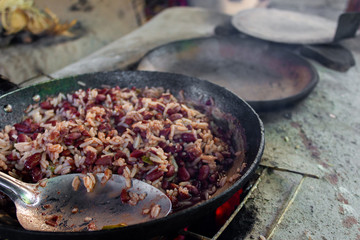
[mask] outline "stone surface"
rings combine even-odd
[[[249,213],[247,214],[252,216],[251,220],[253,220],[251,230],[249,233],[245,233],[240,230],[245,228],[246,221],[242,221],[241,211],[234,219],[226,230],[225,230],[220,239],[235,239],[241,236],[243,240],[257,239],[260,235],[265,236],[272,229],[272,225],[280,216],[292,195],[296,189],[302,177],[302,176],[285,172],[271,171],[265,169],[263,174],[260,176],[261,180],[256,189],[247,202],[245,207]]]
[[[296,199],[291,206],[284,218],[275,232],[272,239],[358,239],[359,233],[359,214],[358,195],[350,190],[350,188],[342,187],[336,188],[325,179],[319,180],[307,178],[302,186]]]
[[[29,44],[18,45],[0,49],[0,74],[10,78],[13,83],[20,83],[27,79],[37,76],[41,72],[48,74],[61,68],[86,56],[105,45],[137,28],[142,22],[141,13],[138,6],[143,0],[105,1],[98,0],[78,1],[71,0],[57,1],[36,0],[36,6],[42,9],[46,7],[50,9],[64,22],[77,19],[85,31],[85,34],[76,39],[55,43],[50,40],[36,42]],[[71,10],[76,4],[80,6],[77,10]],[[79,2],[85,2],[85,5],[79,5]]]

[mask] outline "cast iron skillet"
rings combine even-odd
[[[229,89],[249,103],[256,111],[265,111],[292,105],[306,97],[315,87],[319,79],[316,69],[305,59],[287,50],[285,46],[280,46],[261,40],[238,35],[233,35],[229,36],[212,36],[172,42],[156,48],[147,53],[138,65],[138,70],[157,71],[183,74],[207,80],[225,87]]]
[[[161,86],[170,90],[176,96],[182,89],[186,100],[192,102],[205,104],[212,97],[215,105],[225,113],[224,117],[217,120],[217,124],[234,133],[232,140],[233,145],[243,145],[246,149],[245,161],[247,165],[242,174],[241,178],[231,185],[226,186],[214,197],[202,203],[180,211],[163,218],[144,223],[116,229],[90,232],[56,233],[29,231],[25,230],[20,227],[0,224],[0,239],[53,239],[84,239],[88,240],[95,239],[140,239],[167,234],[174,233],[179,229],[195,221],[224,202],[238,190],[249,178],[254,173],[262,155],[264,147],[264,131],[262,123],[258,116],[250,106],[234,94],[224,88],[203,80],[176,74],[153,72],[127,72],[118,71],[87,74],[52,81],[18,90],[5,95],[0,98],[0,106],[12,104],[13,112],[9,113],[0,108],[1,129],[7,124],[13,124],[21,120],[25,108],[33,102],[32,97],[38,93],[43,100],[47,96],[55,95],[61,92],[71,92],[80,88],[101,87],[105,85],[127,87]],[[244,163],[237,161],[229,171],[229,175],[233,174]],[[218,116],[218,111],[214,109],[213,113]]]

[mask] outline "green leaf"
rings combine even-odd
[[[154,164],[150,159],[148,156],[142,156],[142,161],[150,165],[153,165]]]

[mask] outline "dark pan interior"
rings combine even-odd
[[[1,128],[8,124],[13,124],[21,120],[25,108],[33,102],[32,97],[38,93],[43,100],[46,96],[53,96],[60,92],[71,92],[80,88],[102,87],[104,85],[126,87],[160,86],[170,90],[175,95],[183,89],[185,98],[191,102],[200,103],[205,103],[210,97],[214,99],[215,106],[225,113],[216,121],[233,132],[233,145],[244,145],[246,152],[245,160],[246,166],[240,179],[231,185],[227,185],[212,198],[206,201],[163,218],[144,223],[116,229],[90,232],[62,233],[55,233],[27,231],[19,227],[4,224],[0,224],[0,238],[17,239],[65,239],[95,239],[104,238],[138,239],[172,233],[198,219],[204,214],[220,205],[236,192],[249,178],[254,172],[260,160],[264,147],[264,131],[262,123],[255,111],[245,102],[235,95],[224,88],[203,80],[181,75],[168,73],[133,71],[135,72],[118,71],[114,72],[106,72],[81,75],[48,82],[12,92],[1,97],[0,102],[1,107],[11,103],[13,109],[13,113],[7,113],[2,109],[0,110]],[[244,163],[240,160],[235,162],[229,174],[233,173]],[[214,115],[218,115],[218,111],[214,111]]]
[[[287,105],[293,104],[302,99],[315,87],[318,80],[318,75],[316,71],[308,61],[289,51],[287,51],[285,46],[281,47],[276,46],[268,42],[251,38],[233,35],[231,36],[217,36],[178,41],[167,44],[154,49],[147,54],[141,61],[138,66],[138,70],[156,71],[176,73],[197,77],[225,87],[233,92],[245,100],[253,107],[257,110],[270,110]]]

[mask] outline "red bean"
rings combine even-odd
[[[159,135],[162,136],[163,136],[167,139],[170,133],[171,129],[169,128],[165,128],[161,130],[160,129]]]
[[[202,152],[201,148],[198,147],[193,144],[189,146],[188,146],[186,150],[188,154],[189,160],[192,161],[201,156]]]
[[[10,130],[8,134],[9,135],[9,139],[12,141],[15,141],[17,136],[18,136],[18,132],[15,130]]]
[[[35,133],[31,135],[31,139],[34,140],[36,139],[39,134],[40,133]]]
[[[14,124],[15,129],[20,132],[28,133],[32,133],[38,130],[39,130],[40,127],[39,124],[35,123],[33,123],[31,119],[27,119],[20,123]]]
[[[117,112],[117,117],[120,122],[120,119],[126,115],[125,111],[123,109],[119,109]]]
[[[155,108],[157,111],[163,113],[163,112],[165,109],[165,107],[163,105],[159,104],[157,104]]]
[[[145,179],[149,181],[153,181],[159,178],[164,175],[164,172],[159,170],[154,170],[156,171],[152,171],[150,174],[146,175]]]
[[[134,132],[140,134],[140,136],[144,139],[145,139],[147,134],[146,131],[147,130],[144,130],[138,127],[135,127],[133,130]]]
[[[128,192],[127,192],[125,188],[123,189],[122,190],[120,196],[122,202],[125,203],[126,203],[131,199]]]
[[[144,155],[146,154],[142,151],[140,150],[134,150],[130,155],[130,157],[139,158],[143,156]]]
[[[182,160],[177,160],[177,162],[178,166],[183,167],[185,166],[185,162]]]
[[[75,146],[73,147],[77,147],[76,148],[80,146],[80,145],[84,143],[84,140],[78,139],[76,140],[75,140],[73,145]]]
[[[142,113],[143,117],[144,120],[148,120],[152,118],[154,115],[154,114],[148,111],[145,111]]]
[[[53,109],[54,107],[50,102],[46,101],[42,102],[41,101],[40,106],[41,108],[47,110]]]
[[[83,130],[81,133],[82,135],[86,137],[90,137],[91,136],[89,132],[87,130]]]
[[[179,198],[183,200],[191,198],[191,196],[188,192],[180,191],[177,193],[179,194]]]
[[[27,158],[27,159],[24,165],[25,169],[30,170],[32,169],[40,163],[41,157],[41,153],[36,153],[34,154]]]
[[[65,138],[64,141],[65,145],[68,145],[69,146],[74,144],[74,140],[73,139]]]
[[[27,135],[23,134],[19,134],[17,140],[18,143],[23,142],[27,142],[28,140],[28,139]]]
[[[209,182],[214,183],[216,183],[219,177],[219,174],[218,173],[215,173],[211,174],[208,178]]]
[[[178,105],[173,108],[168,109],[166,113],[169,115],[171,115],[179,112],[181,109],[180,105]]]
[[[172,165],[168,165],[167,168],[168,171],[166,172],[165,176],[168,177],[172,177],[175,173],[175,167]]]
[[[196,177],[198,174],[198,169],[193,168],[189,168],[187,169],[191,177],[192,178],[196,178]]]
[[[130,142],[129,141],[126,147],[127,148],[131,151],[135,150],[134,149],[133,144]]]
[[[8,159],[6,160],[11,161],[17,161],[19,159],[15,154],[11,153],[5,157]]]
[[[182,133],[181,136],[181,138],[183,141],[189,143],[187,142],[192,142],[196,141],[196,136],[192,133]]]
[[[170,114],[169,118],[171,121],[175,121],[182,118],[184,116],[180,113],[175,113],[171,115]]]
[[[173,196],[169,196],[171,203],[172,201],[172,205],[175,209],[176,205],[177,207],[178,201],[177,197]]]
[[[116,126],[115,128],[118,132],[120,135],[124,133],[126,131],[126,127],[122,126]]]
[[[110,89],[106,88],[103,88],[98,90],[98,94],[100,94],[107,95],[105,94],[109,93]]]
[[[159,147],[163,149],[165,149],[167,146],[168,145],[164,142],[160,141],[158,144]]]
[[[182,151],[183,150],[183,146],[180,144],[176,144],[175,147],[175,153],[178,153]]]
[[[180,112],[183,116],[183,117],[187,118],[188,116],[188,114],[186,110],[185,109],[181,109]]]
[[[83,135],[81,133],[77,132],[72,132],[74,133],[70,133],[67,137],[69,139],[75,140],[81,137]]]
[[[36,166],[38,167],[34,167],[31,171],[31,176],[34,183],[35,183],[39,181],[43,178],[43,174],[40,168],[41,167]]]
[[[171,96],[169,96],[171,95],[167,93],[163,93],[161,97],[162,98],[168,102],[169,101]]]
[[[199,179],[201,181],[206,180],[208,178],[210,171],[210,167],[207,165],[202,165],[199,170],[198,180]]]
[[[20,132],[28,133],[32,132],[31,131],[30,127],[25,125],[21,123],[16,123],[18,124],[14,124],[15,129]]]
[[[186,168],[184,167],[180,167],[178,170],[178,174],[177,174],[180,180],[183,181],[188,181],[190,179],[190,175]]]
[[[166,146],[168,147],[164,148],[164,151],[168,153],[175,154],[176,152],[176,145],[172,145],[174,146]]]
[[[23,124],[30,127],[33,122],[32,119],[28,118],[26,119],[21,123]]]
[[[122,175],[124,170],[125,166],[120,166],[117,171],[117,174]]]
[[[127,156],[123,151],[119,150],[118,149],[114,157],[115,159],[116,160],[120,158],[122,158],[126,159],[127,157]]]
[[[52,126],[56,126],[57,121],[55,120],[50,120],[46,121],[46,124],[51,124]]]
[[[106,99],[106,95],[102,94],[98,94],[96,97],[95,103],[96,102],[97,103],[101,103],[105,101]]]
[[[59,154],[62,156],[70,156],[71,154],[70,150],[68,149],[64,150]]]
[[[179,187],[180,186],[174,183],[170,183],[169,186],[170,189],[178,189]]]
[[[129,126],[134,123],[134,120],[130,118],[126,118],[124,122]]]
[[[155,117],[157,120],[161,120],[163,118],[162,113],[157,113],[155,116]]]
[[[72,109],[72,107],[71,103],[67,101],[63,101],[62,108],[65,110],[69,110],[71,107]],[[87,107],[89,107],[88,105]]]
[[[109,123],[103,123],[99,125],[98,130],[102,132],[106,132],[111,130],[112,127],[111,126]]]
[[[107,156],[103,156],[97,159],[95,163],[97,165],[111,165],[113,158],[113,156],[105,155]]]
[[[195,186],[191,185],[186,185],[186,187],[189,191],[191,194],[196,196],[199,195],[200,192],[199,191]]]
[[[96,160],[96,158],[97,154],[95,152],[91,151],[87,151],[86,154],[85,163],[89,165],[92,165]]]
[[[165,178],[162,182],[162,188],[166,190],[167,189],[168,189],[170,185],[169,182],[169,180],[168,182]]]

